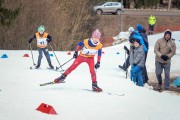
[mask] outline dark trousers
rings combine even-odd
[[[40,66],[41,65],[41,61],[43,57],[42,52],[43,52],[46,58],[49,65],[50,66],[51,66],[51,62],[48,50],[47,48],[38,48],[39,56],[38,57],[38,61],[37,65]]]
[[[149,79],[148,76],[146,66],[146,61],[148,52],[147,54],[145,51],[145,64],[143,68],[142,69],[142,74],[144,82],[145,83],[147,83]]]
[[[165,77],[165,81],[164,84],[165,88],[169,88],[170,82],[170,69],[171,63],[170,62],[168,63],[161,63],[157,61],[155,63],[155,68],[156,66],[155,70],[157,79],[160,85],[162,84],[162,78],[161,74],[162,74],[164,68]]]
[[[123,66],[126,70],[130,65],[129,58],[130,60],[130,56],[129,54],[126,60],[123,65]]]
[[[154,25],[149,25],[149,33],[147,34],[152,35],[153,35],[154,29]]]

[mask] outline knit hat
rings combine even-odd
[[[133,27],[129,27],[128,30],[128,32],[133,32],[134,30],[134,28]]]
[[[170,39],[172,34],[170,30],[166,30],[164,34],[164,37],[167,33],[168,34],[170,35]]]
[[[143,28],[141,24],[139,24],[136,26],[136,30],[139,31],[143,30]]]
[[[100,33],[99,29],[97,29],[93,31],[92,34],[92,38],[95,38],[100,39],[101,35],[101,31]]]
[[[140,40],[138,39],[134,39],[134,42],[136,42],[140,44],[141,46]]]

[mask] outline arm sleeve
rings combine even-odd
[[[169,47],[171,47],[171,51],[167,56],[170,58],[174,56],[176,52],[176,45],[173,41],[174,44]]]
[[[47,41],[50,42],[52,41],[52,38],[49,34],[47,37]]]
[[[100,62],[102,53],[102,49],[100,49],[99,51],[98,49],[97,61],[98,62]]]
[[[160,45],[159,40],[155,43],[154,52],[158,57],[161,57],[162,54],[159,52]]]
[[[31,43],[36,37],[37,36],[33,35],[34,36],[29,39],[29,43]]]
[[[84,45],[84,43],[82,42],[78,42],[77,46],[75,51],[79,51]]]

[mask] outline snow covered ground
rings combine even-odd
[[[84,89],[91,89],[91,80],[88,66],[84,63],[82,64],[66,78],[66,83],[41,87],[38,85],[41,83],[48,82],[61,75],[62,73],[46,69],[48,66],[44,56],[42,62],[41,69],[35,70],[30,70],[29,67],[32,66],[31,52],[26,50],[0,50],[0,55],[7,54],[8,58],[0,58],[0,120],[178,120],[180,119],[178,114],[180,109],[180,96],[179,96],[165,92],[160,93],[143,87],[139,87],[133,84],[130,80],[125,78],[125,73],[117,67],[119,64],[123,64],[125,58],[125,54],[123,48],[124,44],[128,46],[128,41],[119,45],[103,48],[104,54],[102,55],[101,66],[97,71],[97,76],[98,84],[105,92],[95,93]],[[157,39],[163,36],[163,34],[149,36],[150,48],[147,61],[147,66],[148,72],[154,72],[155,64],[154,66],[155,56],[153,51],[154,45]],[[180,32],[174,32],[172,37],[176,39],[177,51],[177,55],[173,56],[171,71],[180,71]],[[50,115],[37,111],[36,109],[41,103],[45,103],[49,105],[52,105],[58,114],[56,115]],[[67,55],[67,51],[55,51],[56,54],[61,64],[70,59],[73,55]],[[51,57],[53,65],[58,65],[55,56]],[[71,65],[73,60],[62,67],[65,69]],[[37,51],[33,51],[35,62],[38,55]],[[21,57],[25,54],[29,54],[30,57]],[[125,96],[118,96],[123,94]],[[50,53],[54,53],[51,50]],[[111,93],[113,94],[106,94]]]

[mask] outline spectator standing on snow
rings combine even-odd
[[[54,69],[54,66],[52,65],[48,50],[47,46],[49,42],[50,43],[52,41],[52,37],[47,33],[45,31],[45,27],[42,25],[38,27],[38,32],[34,34],[32,38],[30,38],[28,42],[30,43],[35,39],[37,39],[37,46],[39,54],[38,59],[37,65],[34,67],[37,69],[40,67],[42,58],[43,57],[42,52],[43,52],[46,58],[50,68],[53,69]]]
[[[154,51],[155,55],[156,53],[155,64],[155,71],[158,82],[158,90],[161,90],[162,84],[162,77],[161,75],[164,68],[165,77],[164,86],[165,90],[168,90],[170,85],[170,72],[171,62],[171,58],[175,55],[176,51],[176,47],[175,43],[172,39],[172,34],[170,30],[168,30],[164,33],[164,37],[157,40],[155,44]]]
[[[152,15],[151,16],[150,15],[148,19],[149,27],[149,33],[147,34],[152,35],[153,35],[154,31],[154,27],[156,23],[156,17]]]
[[[133,45],[132,37],[134,30],[134,28],[133,27],[129,27],[128,30],[129,34],[130,34],[129,38],[130,50],[125,46],[124,45],[124,49],[128,56],[126,59],[126,60],[123,65],[124,66],[119,65],[119,68],[124,70],[125,72],[127,70],[130,65],[129,61],[130,55],[129,57],[130,54],[129,53],[131,49],[131,48]]]
[[[149,47],[148,38],[146,32],[146,31],[141,24],[139,24],[136,26],[136,30],[138,31],[144,42],[145,47],[146,45],[147,51],[145,51],[145,64],[143,68],[142,69],[142,73],[145,86],[150,86],[147,84],[149,79],[148,76],[146,66],[146,61]]]
[[[145,61],[145,55],[143,47],[143,45],[141,45],[140,40],[136,38],[137,39],[133,39],[134,43],[134,45],[133,49],[130,53],[130,57],[131,71],[130,70],[131,76],[131,81],[133,81],[136,85],[141,86],[145,85],[143,84],[142,69],[144,67]]]
[[[86,39],[82,42],[79,42],[77,46],[76,50],[73,56],[75,58],[76,58],[72,65],[59,77],[54,80],[55,83],[60,83],[64,82],[65,78],[80,64],[84,62],[86,62],[89,66],[90,71],[91,75],[92,83],[92,87],[93,91],[100,92],[103,90],[97,85],[96,74],[95,69],[98,69],[100,66],[100,62],[102,51],[102,44],[100,42],[101,33],[100,32],[97,28],[92,34],[92,37],[88,39]],[[97,53],[97,62],[94,66],[94,57]],[[80,53],[78,56],[78,52],[80,49]]]

